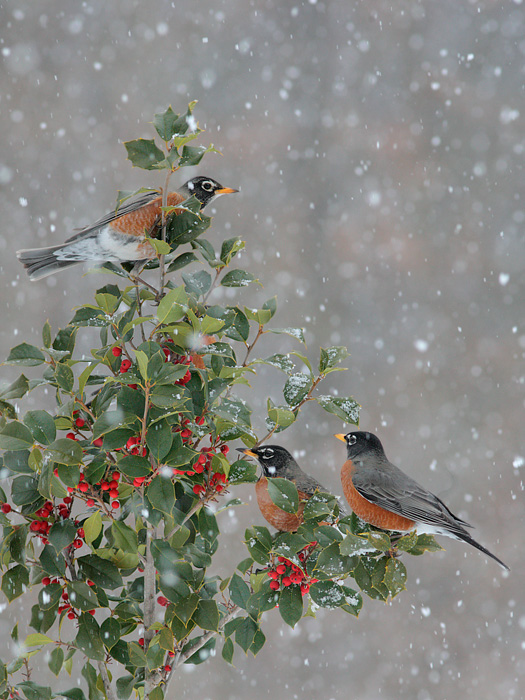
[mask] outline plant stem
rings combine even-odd
[[[242,365],[244,368],[247,364],[248,359],[256,343],[260,337],[263,333],[263,325],[259,323],[259,328],[256,336],[251,344],[247,345],[247,352]]]
[[[104,688],[105,694],[108,700],[118,700],[115,694],[108,675],[105,663],[102,661],[97,661],[99,672]]]
[[[144,615],[143,619],[144,627],[144,651],[147,652],[150,643],[155,633],[152,627],[154,622],[156,585],[155,570],[151,546],[156,534],[154,527],[148,524],[147,528],[146,551],[146,560],[144,572]],[[153,686],[153,679],[150,671],[146,669],[145,685],[144,690],[144,697],[148,698]]]
[[[167,199],[168,201],[168,195],[169,181],[173,171],[170,169],[167,173],[162,198],[161,225],[161,237],[162,241],[166,241],[166,213],[164,208],[168,206]],[[159,288],[159,294],[162,294],[165,281],[165,256],[161,255],[159,259],[159,269],[160,273]]]

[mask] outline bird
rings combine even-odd
[[[420,534],[444,535],[471,545],[496,561],[504,570],[510,570],[506,564],[471,537],[466,528],[474,527],[453,514],[441,500],[410,477],[389,461],[378,437],[369,432],[357,431],[344,434],[336,434],[335,437],[345,442],[347,447],[347,459],[341,469],[341,480],[344,495],[354,513],[363,521],[381,529],[404,533],[415,531]]]
[[[131,261],[145,261],[155,258],[157,254],[154,248],[145,238],[145,234],[152,236],[161,220],[163,202],[162,192],[157,189],[135,196],[124,202],[120,207],[101,218],[93,224],[84,228],[61,244],[44,248],[18,250],[16,255],[26,269],[31,281],[39,280],[60,270],[84,261],[118,262]],[[238,192],[238,190],[223,186],[215,180],[206,176],[197,176],[184,183],[177,191],[169,192],[167,196],[167,205],[171,207],[180,204],[194,195],[201,205],[201,210],[219,196]],[[169,215],[182,213],[183,209],[176,209]]]
[[[257,459],[262,468],[263,474],[256,484],[256,497],[262,515],[270,525],[280,531],[295,532],[304,521],[303,514],[306,501],[310,499],[316,491],[325,493],[328,491],[318,481],[304,472],[290,453],[283,447],[276,445],[270,445],[250,449],[238,448],[240,452]],[[284,478],[294,483],[299,495],[300,503],[297,513],[293,514],[285,512],[273,503],[268,492],[268,479],[277,477]],[[343,504],[339,504],[341,516],[347,515],[346,509]]]

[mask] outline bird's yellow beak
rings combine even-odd
[[[244,454],[252,457],[257,458],[257,456],[255,453],[248,449],[242,448],[238,448],[238,451]]]
[[[334,437],[344,442],[346,442],[344,434],[334,434]]]
[[[216,189],[214,193],[216,196],[226,194],[237,193],[239,190],[227,187],[226,187],[217,190]]]

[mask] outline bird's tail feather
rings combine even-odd
[[[467,533],[463,533],[456,535],[459,540],[460,539],[476,548],[483,553],[493,559],[503,568],[508,571],[511,569],[502,561],[496,556],[483,546],[475,540]]]
[[[27,272],[31,281],[35,281],[41,279],[58,271],[76,264],[81,261],[75,260],[59,260],[55,253],[63,248],[62,244],[52,247],[36,249],[25,249],[17,251],[17,256],[23,265]]]

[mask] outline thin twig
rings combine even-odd
[[[203,299],[203,305],[205,305],[209,297],[216,287],[218,281],[223,268],[217,268],[216,271],[216,275],[208,291]]]
[[[164,688],[166,690],[174,674],[175,669],[187,661],[192,656],[196,653],[214,636],[219,634],[224,628],[224,626],[240,612],[240,608],[234,604],[221,621],[218,631],[209,631],[200,638],[196,644],[184,652],[180,652],[173,662],[171,670],[167,678],[166,679]]]
[[[305,397],[295,406],[289,410],[295,411],[299,411],[302,406],[308,401],[313,400],[313,398],[311,395],[313,391],[319,383],[324,377],[321,373],[314,381],[309,391]],[[267,440],[273,435],[275,431],[279,427],[276,423],[273,428],[262,438],[258,441],[254,447],[258,447]]]

